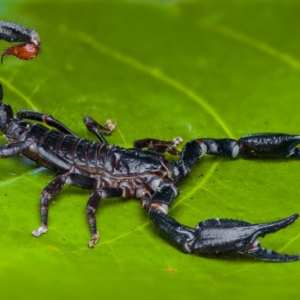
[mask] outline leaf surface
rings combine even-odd
[[[15,109],[32,109],[51,114],[82,137],[95,139],[85,128],[81,118],[87,113],[102,123],[109,118],[118,122],[117,130],[108,139],[111,143],[130,148],[134,140],[149,137],[160,139],[171,139],[180,135],[186,142],[193,138],[208,137],[219,138],[228,137],[237,139],[245,134],[259,132],[283,132],[299,134],[300,122],[298,112],[300,108],[299,3],[295,1],[204,1],[99,1],[3,2],[1,14],[8,21],[17,21],[38,31],[42,42],[42,53],[33,61],[22,62],[14,58],[5,58],[0,75],[5,94],[4,102],[9,104]],[[137,201],[114,198],[102,201],[97,217],[101,236],[99,243],[94,249],[88,249],[87,244],[90,235],[84,208],[91,191],[67,187],[51,202],[49,232],[40,238],[31,237],[30,231],[39,225],[39,197],[42,190],[56,176],[51,172],[39,168],[24,158],[1,159],[0,188],[0,267],[1,289],[5,299],[21,299],[84,297],[164,299],[172,295],[172,299],[235,298],[253,299],[253,293],[275,299],[299,295],[298,281],[300,270],[300,263],[279,264],[267,263],[236,255],[207,258],[182,254],[167,241],[151,223]],[[231,161],[219,158],[205,157],[180,187],[180,195],[170,210],[170,215],[191,228],[203,219],[225,217],[256,223],[272,221],[299,212],[299,160],[287,160]],[[262,240],[264,247],[287,253],[300,253],[299,223]],[[4,50],[8,45],[3,42],[1,46]]]

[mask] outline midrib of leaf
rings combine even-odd
[[[156,68],[152,68],[127,55],[125,55],[102,44],[101,44],[95,39],[91,36],[84,32],[74,32],[70,30],[64,26],[61,26],[59,30],[63,33],[73,37],[74,39],[78,40],[87,44],[98,51],[116,60],[126,64],[129,66],[139,70],[167,84],[183,94],[197,103],[205,109],[208,114],[212,116],[230,138],[234,137],[228,126],[226,124],[217,113],[203,98],[198,95],[193,91],[178,81],[170,77],[160,70]]]
[[[223,35],[224,35],[246,44],[259,50],[285,63],[290,66],[290,67],[299,71],[300,71],[300,61],[299,61],[289,54],[281,51],[255,38],[247,36],[247,35],[227,26],[222,25],[213,27],[211,28]]]
[[[37,111],[39,110],[35,104],[34,105],[30,98],[26,96],[16,87],[8,81],[3,77],[0,77],[0,83],[4,83],[7,87],[25,101],[33,110]]]

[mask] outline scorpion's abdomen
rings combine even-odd
[[[47,146],[47,148],[57,154],[58,154],[59,151],[61,147],[61,145],[65,135],[62,133],[58,131],[53,130],[49,130],[44,139],[43,144]]]
[[[85,139],[80,139],[77,143],[76,145],[76,149],[74,157],[74,161],[73,161],[75,165],[83,166],[87,166],[89,165],[88,156],[88,151],[92,143],[92,142],[89,141]]]
[[[73,162],[74,157],[75,153],[76,147],[75,147],[79,139],[71,135],[64,135],[63,139],[61,142],[60,147],[58,153],[59,156],[69,161],[69,162]]]

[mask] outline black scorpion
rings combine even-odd
[[[300,142],[300,136],[274,133],[255,134],[244,136],[237,141],[232,139],[195,139],[185,144],[181,152],[175,148],[181,139],[177,138],[172,141],[164,141],[152,139],[135,140],[133,149],[126,149],[113,145],[109,145],[102,133],[109,134],[115,127],[110,121],[104,127],[88,116],[84,116],[84,122],[88,130],[97,136],[99,142],[91,141],[79,137],[64,125],[50,115],[31,111],[19,110],[15,118],[10,106],[2,103],[3,95],[2,87],[0,84],[0,128],[9,143],[0,147],[0,158],[6,158],[22,154],[28,157],[40,165],[53,170],[60,174],[42,190],[40,201],[42,225],[31,233],[36,237],[48,231],[48,201],[60,192],[65,184],[73,185],[93,190],[86,207],[86,211],[92,235],[88,244],[91,248],[97,243],[99,236],[96,224],[95,213],[102,199],[111,197],[138,198],[150,218],[181,250],[187,253],[210,254],[234,251],[268,261],[286,262],[300,259],[300,255],[279,254],[272,250],[267,250],[261,246],[257,239],[286,227],[299,218],[297,214],[275,222],[259,224],[253,224],[242,221],[226,219],[211,219],[202,221],[194,228],[182,225],[168,215],[168,208],[177,197],[179,193],[176,185],[189,175],[190,171],[204,154],[215,155],[235,160],[240,154],[243,158],[300,158],[300,150],[296,147]],[[16,24],[1,21],[0,26],[0,39],[26,43],[6,50],[2,56],[14,55],[22,59],[30,59],[38,54],[40,43],[38,35],[35,31]],[[180,158],[176,161],[170,162],[163,156],[167,152]],[[39,121],[51,126],[54,130],[37,123],[28,122],[23,119]]]

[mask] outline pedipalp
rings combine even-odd
[[[17,57],[23,60],[29,60],[35,58],[39,54],[40,50],[40,39],[38,33],[34,29],[30,29],[18,24],[12,23],[13,22],[0,21],[0,39],[4,40],[8,42],[23,42],[23,44],[16,45],[11,47],[4,51],[1,57],[1,64],[5,56],[12,55]]]

